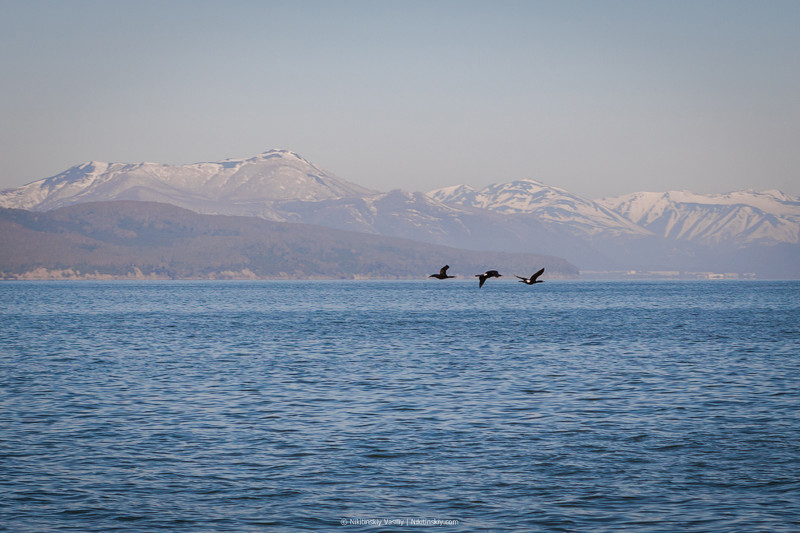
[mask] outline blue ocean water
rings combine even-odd
[[[544,531],[707,532],[800,531],[800,282],[548,282],[534,286],[491,279],[480,291],[475,281],[430,281],[409,282],[0,282],[0,529],[11,531]]]

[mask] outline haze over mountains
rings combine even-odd
[[[89,163],[77,166],[58,175],[0,193],[0,207],[42,211],[81,203],[120,200],[152,201],[170,204],[204,214],[251,216],[278,222],[295,222],[479,251],[539,254],[564,258],[584,271],[615,270],[751,272],[763,277],[800,277],[800,201],[778,191],[744,191],[715,195],[698,195],[687,191],[641,192],[618,197],[590,200],[533,180],[519,180],[476,189],[461,184],[428,192],[374,191],[339,178],[290,151],[273,150],[254,157],[188,165]]]

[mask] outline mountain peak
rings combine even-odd
[[[163,202],[202,212],[232,212],[236,214],[261,214],[268,216],[273,212],[269,205],[281,201],[316,201],[371,194],[375,192],[337,177],[288,150],[273,149],[247,159],[228,159],[223,161],[177,165],[150,163],[108,163],[92,161],[77,165],[55,176],[34,182],[19,188],[0,192],[0,206],[37,210],[46,210],[89,201],[128,200],[139,200]]]
[[[496,183],[492,186],[502,186],[506,187],[510,186],[515,187],[532,187],[543,188],[550,187],[539,181],[529,178],[525,178],[521,179],[515,180],[508,182]]]
[[[543,206],[566,201],[570,203],[588,203],[588,201],[559,188],[546,185],[536,180],[530,179],[522,179],[509,182],[492,183],[479,191],[467,185],[459,185],[434,190],[427,193],[431,197],[444,203],[458,204],[493,210],[507,214],[516,213],[530,213],[540,210]]]
[[[264,151],[253,159],[260,159],[265,160],[269,159],[278,158],[292,159],[301,161],[309,163],[309,162],[297,153],[289,150],[281,149],[272,149]]]

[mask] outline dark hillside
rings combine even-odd
[[[451,273],[469,277],[488,268],[524,273],[545,265],[550,277],[577,277],[578,269],[561,258],[537,255],[470,251],[400,239],[338,230],[303,224],[281,223],[250,217],[203,215],[167,204],[132,201],[117,201],[79,204],[46,212],[0,209],[0,276],[7,279],[63,277],[152,277],[172,279],[201,278],[305,279],[310,278],[343,279],[364,278],[387,279],[423,279],[446,263],[452,264]]]

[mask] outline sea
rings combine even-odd
[[[14,532],[296,531],[373,532],[446,531],[613,532],[800,532],[800,281],[547,281],[531,286],[504,279],[490,279],[480,290],[476,280],[362,281],[173,281],[0,282],[0,530]]]

